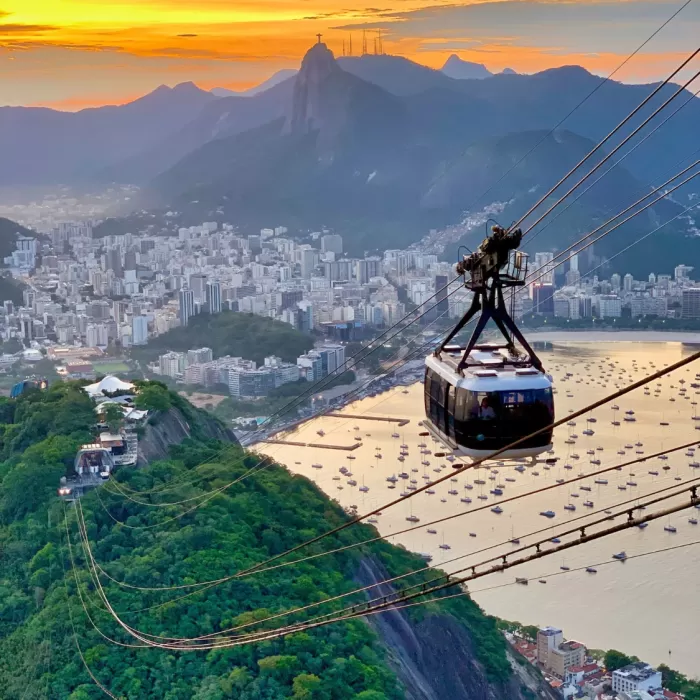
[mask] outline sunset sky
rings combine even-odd
[[[437,0],[145,0],[0,0],[0,104],[49,106],[69,110],[95,105],[127,102],[161,85],[192,80],[205,90],[214,87],[243,88],[257,84],[281,68],[296,67],[318,31],[332,50],[339,54],[352,33],[355,52],[359,52],[363,28],[367,29],[370,52],[377,29],[383,31],[385,52],[397,54],[439,68],[452,52],[497,71],[509,66],[522,73],[575,63],[602,74],[611,70],[683,4],[683,0],[523,0],[453,2]],[[672,65],[695,48],[700,36],[700,0],[695,0],[617,77],[634,82],[658,79],[668,73]]]

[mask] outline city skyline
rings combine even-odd
[[[280,69],[296,67],[318,31],[338,56],[353,34],[355,55],[361,50],[363,30],[368,32],[368,51],[372,54],[374,38],[381,29],[384,50],[438,69],[451,53],[485,65],[494,72],[510,67],[522,73],[575,63],[601,75],[610,72],[683,4],[676,0],[626,0],[622,2],[527,0],[450,4],[424,0],[393,0],[378,7],[348,7],[339,0],[271,0],[231,3],[207,0],[194,6],[178,0],[160,0],[146,4],[135,0],[107,3],[102,0],[40,0],[28,4],[19,0],[5,0],[0,8],[0,80],[6,105],[44,105],[70,111],[94,105],[125,103],[161,85],[193,81],[205,89],[216,87],[245,89],[261,82]],[[700,8],[690,4],[671,27],[660,33],[616,76],[623,81],[640,82],[658,79],[690,49],[700,28]]]

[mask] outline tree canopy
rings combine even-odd
[[[359,619],[251,645],[193,654],[114,646],[99,633],[124,644],[134,643],[107,613],[95,591],[77,529],[75,509],[63,505],[55,496],[58,479],[70,466],[78,445],[90,438],[95,418],[92,404],[77,383],[58,383],[47,390],[0,403],[0,560],[0,687],[3,700],[39,700],[48,696],[57,700],[96,700],[104,695],[88,675],[77,648],[97,679],[121,700],[283,700],[398,700],[405,695],[375,629]],[[169,458],[143,469],[121,469],[112,482],[82,498],[88,536],[96,560],[113,578],[132,586],[156,587],[206,581],[240,571],[347,520],[348,516],[310,481],[274,464],[242,483],[215,493],[257,464],[257,458],[236,445],[207,441],[196,425],[201,413],[157,383],[148,383],[140,392],[182,407],[194,437],[172,449]],[[318,602],[357,588],[355,577],[361,557],[373,556],[391,576],[424,566],[420,558],[381,540],[368,546],[194,591],[181,601],[182,592],[140,591],[103,580],[111,604],[135,627],[157,635],[192,637],[251,622],[285,610]],[[475,653],[488,679],[497,684],[510,676],[504,640],[494,621],[466,596],[410,611],[415,620],[438,613],[452,615],[462,622],[475,642]],[[363,540],[377,533],[368,525],[345,529],[328,543],[329,548]],[[365,599],[355,594],[290,619],[297,620]],[[162,505],[192,498],[200,506],[189,510],[181,506],[147,507],[135,502],[145,498]],[[414,576],[413,584],[436,575],[431,571]],[[121,492],[143,494],[130,501]]]
[[[297,357],[313,347],[313,339],[308,335],[298,331],[288,324],[258,315],[233,312],[224,312],[217,314],[201,314],[191,318],[188,326],[175,328],[149,341],[148,345],[133,348],[132,353],[135,358],[145,362],[155,360],[159,355],[169,351],[185,352],[191,349],[203,347],[211,347],[215,358],[228,355],[256,361],[260,365],[266,356],[275,355],[288,362],[295,362]]]

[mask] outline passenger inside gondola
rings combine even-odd
[[[488,397],[484,397],[481,402],[479,409],[479,418],[482,420],[492,420],[496,418],[496,413],[493,407],[489,405],[489,401]]]

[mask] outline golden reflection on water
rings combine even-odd
[[[693,457],[682,451],[604,475],[607,484],[596,484],[594,477],[501,506],[504,512],[495,515],[490,508],[513,496],[684,443],[700,438],[700,420],[694,421],[700,390],[692,388],[700,363],[678,371],[617,401],[618,411],[606,404],[572,426],[561,426],[554,435],[556,466],[537,464],[519,473],[511,463],[461,474],[384,512],[377,520],[378,531],[393,542],[433,557],[433,564],[451,572],[516,548],[509,540],[520,537],[521,546],[550,535],[526,536],[547,527],[552,538],[567,528],[568,521],[662,489],[700,476],[700,469],[689,466],[700,459],[700,448]],[[642,529],[635,528],[471,583],[469,590],[488,613],[525,623],[562,627],[567,638],[577,639],[594,648],[617,648],[655,664],[663,662],[691,676],[700,674],[700,607],[697,596],[700,567],[700,526],[689,523],[700,511],[690,508]],[[409,418],[407,426],[355,418],[319,418],[284,436],[289,440],[346,446],[361,442],[361,447],[351,452],[267,444],[263,450],[295,472],[306,475],[345,507],[356,506],[362,514],[398,497],[410,484],[417,487],[452,470],[448,461],[433,456],[441,447],[431,439],[418,436],[423,415],[422,384],[361,400],[343,409],[347,414]],[[558,419],[687,355],[693,350],[678,343],[605,342],[557,344],[541,356],[555,380]],[[665,547],[698,541],[699,545],[614,563],[611,555],[624,551],[629,557]],[[406,517],[419,517],[418,529],[392,538],[391,533],[411,527]],[[427,522],[459,513],[468,514],[429,528]],[[561,570],[596,565],[597,573]],[[513,585],[515,576],[529,578],[529,586]],[[410,476],[393,484],[389,479],[403,472]],[[557,517],[548,520],[539,513],[553,509]],[[408,446],[408,456],[399,461],[402,443]],[[634,411],[634,422],[624,420],[627,411]],[[353,476],[341,475],[339,468],[347,467]],[[502,497],[490,493],[497,486],[503,490]],[[681,502],[681,498],[664,503],[661,507]],[[556,573],[542,585],[538,579]],[[474,552],[496,546],[482,555]],[[485,511],[467,513],[485,505]],[[595,435],[582,434],[589,427]],[[676,533],[664,530],[674,525]]]

